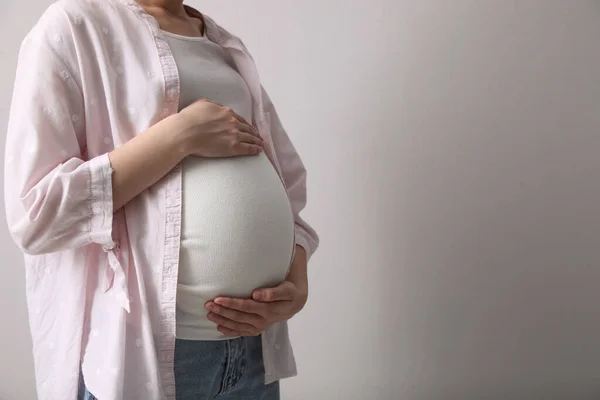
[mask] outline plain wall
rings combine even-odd
[[[231,1],[190,1],[244,39],[257,61],[263,79],[309,171],[310,204],[304,215],[320,232],[323,245],[310,264],[311,296],[306,308],[291,323],[300,376],[283,383],[283,398],[290,400],[438,400],[600,399],[600,45],[600,1],[409,0]],[[25,303],[22,259],[1,225],[0,302],[0,400],[34,400],[33,372]],[[49,3],[43,0],[1,1],[0,127],[6,124],[19,41]]]

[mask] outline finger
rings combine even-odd
[[[235,118],[243,124],[249,127],[258,133],[258,131],[254,128],[252,124],[251,124],[247,121],[245,119],[230,108],[227,108],[227,110],[231,112]]]
[[[242,156],[247,156],[256,155],[262,152],[262,150],[263,150],[261,146],[245,143],[236,143],[234,146],[235,155]]]
[[[294,292],[292,288],[286,285],[281,285],[274,288],[269,288],[256,290],[253,294],[253,299],[257,301],[266,302],[286,301],[290,301],[294,299]]]
[[[262,303],[249,299],[239,299],[223,297],[217,297],[213,302],[219,305],[231,309],[248,313],[252,313],[264,317],[268,314],[268,309],[266,304]]]
[[[250,125],[246,124],[242,122],[236,121],[236,128],[240,131],[245,132],[254,136],[258,138],[261,138],[260,134],[256,128]]]
[[[225,108],[225,106],[221,104],[211,100],[203,98],[202,98],[195,100],[195,103],[204,102],[213,104],[223,108]]]
[[[239,142],[252,144],[263,147],[263,140],[257,137],[252,134],[244,132],[238,132],[237,134],[237,138]]]
[[[218,325],[229,329],[234,331],[243,332],[256,335],[261,331],[257,328],[248,324],[238,322],[230,320],[217,314],[209,313],[207,318]]]
[[[266,325],[266,320],[262,317],[256,314],[244,312],[220,306],[212,302],[206,303],[206,308],[213,313],[221,316],[230,320],[251,325],[256,328],[261,328]]]
[[[228,107],[224,107],[224,109],[225,113],[233,116],[238,122],[243,124],[249,127],[253,130],[258,134],[258,131],[254,128],[252,124],[251,124],[247,121],[240,115],[235,112],[232,108]]]

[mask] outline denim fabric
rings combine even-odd
[[[175,366],[176,400],[280,400],[279,381],[265,385],[264,367],[263,362],[261,336],[256,337],[242,337],[234,339],[217,341],[197,341],[177,339],[175,351]],[[80,400],[97,400],[90,392],[84,389]]]

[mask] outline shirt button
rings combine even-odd
[[[98,214],[99,213],[103,210],[102,209],[99,205],[94,205],[93,208],[93,212]]]
[[[276,350],[280,350],[281,348],[282,347],[278,344],[274,344],[276,345],[274,346]]]

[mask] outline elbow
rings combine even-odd
[[[54,253],[70,249],[75,249],[83,246],[92,243],[87,223],[81,224],[81,221],[74,219],[67,221],[59,221],[47,219],[41,220],[33,220],[26,216],[9,221],[9,230],[12,238],[15,243],[22,252],[28,255],[36,256]],[[107,236],[111,234],[109,229]]]
[[[23,253],[30,256],[38,256],[46,254],[48,254],[48,252],[40,251],[42,250],[32,247],[18,245],[20,246],[18,246],[22,253]]]
[[[21,251],[25,254],[34,256],[48,254],[57,250],[52,248],[55,242],[50,236],[48,230],[27,218],[22,218],[9,224],[9,232],[14,242]]]
[[[51,251],[44,246],[44,242],[37,238],[33,235],[29,234],[25,234],[24,232],[20,231],[11,230],[11,235],[15,243],[22,253],[27,255],[36,256],[51,253]]]

